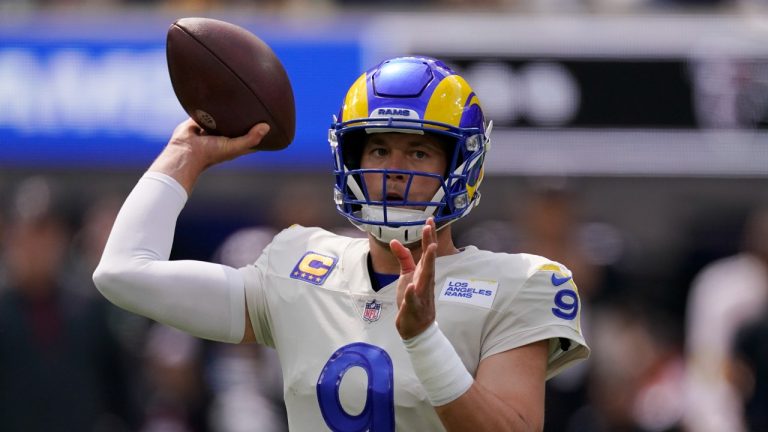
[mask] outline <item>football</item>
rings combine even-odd
[[[171,25],[167,33],[166,52],[170,79],[177,98],[188,115],[210,134],[234,137],[245,135],[256,123],[265,122],[270,125],[271,130],[258,146],[257,150],[279,150],[289,145],[293,139],[295,131],[295,106],[292,88],[287,74],[282,64],[271,48],[254,34],[243,28],[223,21],[205,18],[181,18]]]

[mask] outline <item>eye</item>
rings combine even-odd
[[[424,159],[428,157],[428,155],[425,151],[417,150],[413,152],[413,154],[416,159]]]
[[[387,149],[384,147],[374,147],[370,149],[369,154],[372,156],[379,157],[383,157],[387,155],[388,153]]]

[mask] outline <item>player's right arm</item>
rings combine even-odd
[[[202,135],[198,126],[190,119],[178,126],[167,146],[139,182],[126,200],[115,222],[100,263],[94,274],[94,282],[101,293],[118,306],[203,338],[229,342],[253,341],[253,331],[248,320],[244,297],[244,282],[238,270],[225,266],[197,261],[168,261],[171,249],[176,221],[197,178],[208,167],[247,153],[260,142],[269,129],[267,125],[257,125],[245,136],[233,139]]]

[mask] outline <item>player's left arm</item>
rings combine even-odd
[[[500,431],[538,431],[543,429],[545,384],[547,365],[548,343],[544,340],[512,349],[487,357],[480,362],[475,379],[470,375],[453,347],[435,324],[434,273],[437,245],[436,226],[431,218],[423,229],[421,257],[417,265],[410,251],[397,241],[390,242],[391,249],[400,262],[401,271],[397,302],[399,307],[396,323],[398,331],[403,339],[414,369],[446,430]]]
[[[453,401],[434,408],[448,431],[470,430],[475,431],[539,431],[543,430],[546,368],[548,343],[544,341],[540,341],[490,356],[480,362],[474,382],[466,392]]]

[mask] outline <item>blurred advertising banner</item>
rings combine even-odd
[[[479,95],[488,119],[494,119],[494,148],[487,164],[488,172],[504,175],[591,175],[768,177],[768,27],[753,17],[698,15],[621,16],[393,13],[291,18],[247,16],[214,16],[246,27],[269,43],[284,63],[295,90],[298,129],[294,143],[284,151],[242,158],[225,166],[325,171],[332,165],[325,136],[333,114],[337,113],[348,86],[368,67],[390,56],[415,54],[439,57],[463,73]],[[175,125],[185,117],[171,89],[165,59],[165,30],[178,17],[146,12],[85,16],[60,11],[0,18],[0,167],[101,168],[142,168],[149,163],[165,143]]]
[[[487,164],[490,171],[503,174],[600,175],[768,176],[768,27],[749,18],[687,15],[637,16],[561,16],[496,17],[470,15],[462,16],[439,15],[425,21],[411,16],[385,17],[372,26],[366,38],[370,62],[402,52],[439,57],[461,72],[473,86],[483,104],[487,118],[495,121],[493,155]]]
[[[165,36],[167,28],[177,17],[117,15],[79,18],[66,15],[48,14],[10,21],[0,19],[0,167],[120,167],[133,168],[146,166],[165,144],[174,127],[186,117],[175,96],[170,83],[165,56]],[[331,157],[325,137],[332,115],[338,111],[346,88],[360,72],[360,48],[356,39],[328,31],[327,37],[301,37],[290,29],[253,22],[229,19],[254,32],[270,44],[283,62],[293,84],[297,107],[297,131],[294,144],[280,155],[267,153],[235,162],[229,166],[304,167],[323,169],[331,166]]]

